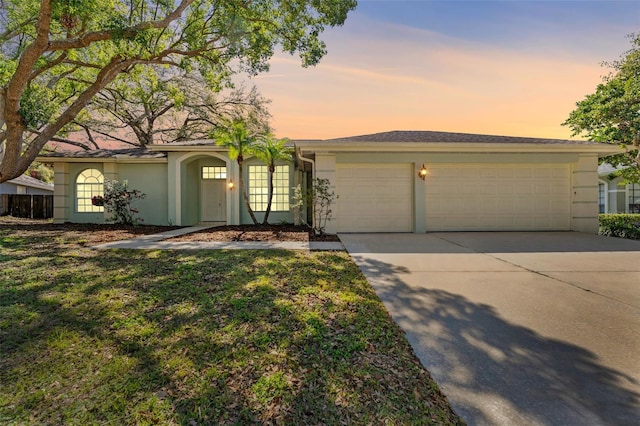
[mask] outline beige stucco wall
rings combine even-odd
[[[335,186],[336,178],[336,163],[405,163],[413,164],[416,181],[414,185],[414,232],[420,233],[425,231],[426,227],[424,209],[424,198],[423,183],[417,176],[417,172],[423,163],[427,166],[438,163],[456,163],[460,164],[483,163],[528,164],[569,164],[571,171],[571,230],[590,233],[597,233],[598,227],[598,199],[597,154],[557,153],[423,153],[419,152],[395,153],[344,153],[318,152],[316,156],[316,177],[329,179]],[[328,223],[327,232],[335,232],[335,220]]]
[[[572,214],[571,229],[574,231],[597,234],[599,225],[598,220],[598,176],[597,171],[598,163],[598,159],[597,155],[580,155],[577,162],[572,163],[571,167],[572,177]]]
[[[71,189],[69,186],[69,164],[65,163],[54,163],[54,217],[53,219],[54,223],[64,223],[69,221],[69,208],[70,204],[68,200],[71,196]]]

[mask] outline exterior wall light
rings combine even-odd
[[[423,163],[419,171],[418,172],[418,177],[424,181],[427,175],[428,175],[428,171],[424,163]]]
[[[228,183],[228,188],[229,190],[233,190],[235,186],[234,182],[231,179]]]

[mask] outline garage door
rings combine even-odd
[[[428,231],[479,230],[569,230],[571,217],[570,206],[570,171],[568,165],[550,164],[546,165],[454,164],[430,165],[428,177],[425,182],[426,226]]]
[[[338,232],[411,232],[413,219],[412,170],[411,164],[337,164],[337,184],[336,193],[338,197],[335,215]]]

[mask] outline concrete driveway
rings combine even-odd
[[[587,425],[640,425],[640,242],[570,232],[544,233],[475,233],[393,234],[340,234],[341,240],[385,304],[394,319],[404,330],[417,355],[449,398],[455,411],[470,424]]]

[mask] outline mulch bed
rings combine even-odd
[[[180,228],[176,226],[162,226],[144,225],[130,226],[115,224],[78,224],[74,223],[54,224],[49,220],[40,220],[16,218],[6,216],[0,218],[0,230],[9,228],[21,232],[31,232],[35,231],[56,234],[74,234],[76,241],[80,236],[83,245],[92,245],[134,238],[138,236],[158,233]],[[216,227],[170,239],[169,241],[187,241],[191,242],[200,241],[296,241],[304,242],[309,241],[340,241],[337,236],[332,234],[319,236],[315,236],[309,228],[301,226],[285,225],[232,225]]]
[[[201,241],[296,241],[300,242],[315,241],[340,242],[339,238],[335,235],[331,234],[327,234],[319,236],[314,235],[313,231],[308,228],[303,226],[285,225],[230,225],[211,228],[171,239],[167,241],[182,241],[186,242]]]
[[[16,218],[5,216],[0,218],[0,232],[4,229],[11,229],[14,236],[27,236],[36,232],[41,233],[43,239],[53,239],[60,237],[70,241],[77,241],[79,245],[86,246],[134,238],[139,236],[158,233],[180,228],[176,226],[159,226],[145,225],[131,226],[115,224],[78,224],[74,223],[54,224],[49,220],[43,220]]]

